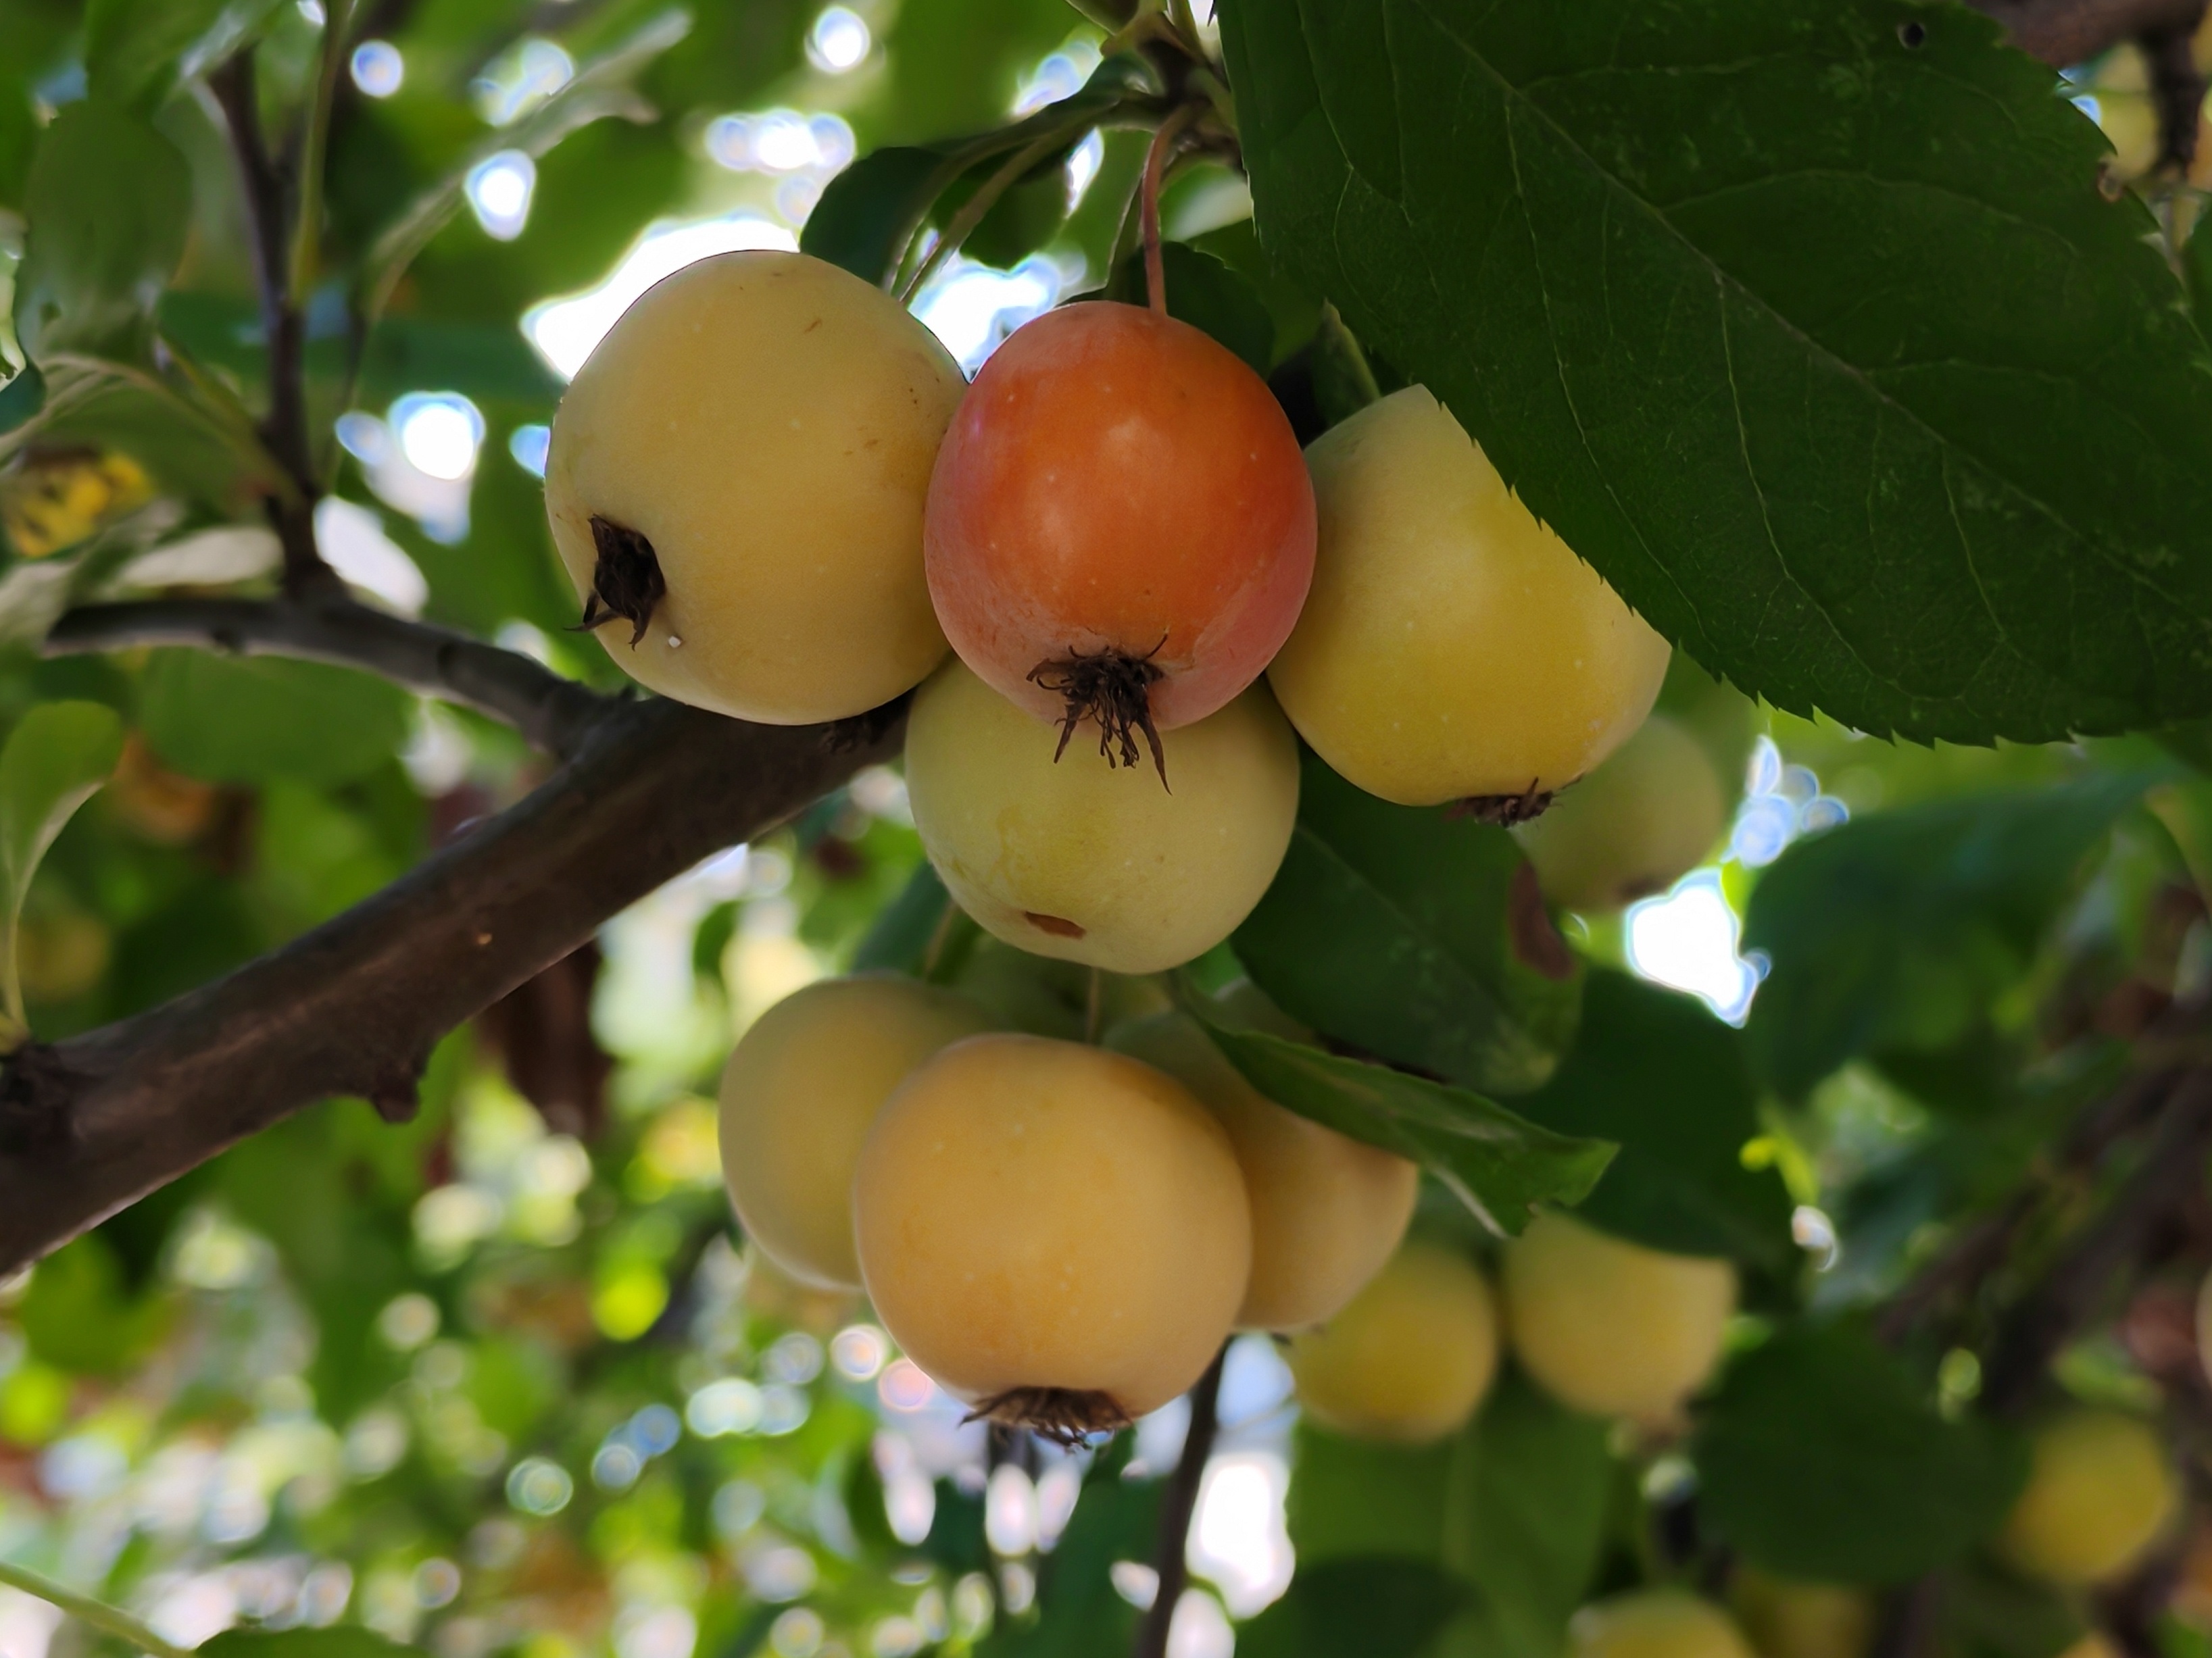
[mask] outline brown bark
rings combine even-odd
[[[621,706],[593,726],[574,762],[521,803],[467,833],[372,899],[222,980],[145,1013],[55,1045],[33,1044],[0,1066],[0,1276],[29,1262],[222,1150],[326,1096],[364,1095],[388,1113],[403,1109],[429,1050],[443,1035],[586,943],[603,920],[718,850],[757,835],[897,747],[904,700],[834,726],[750,726],[661,700]]]

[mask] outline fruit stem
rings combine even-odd
[[[1132,1658],[1165,1658],[1175,1610],[1188,1583],[1188,1533],[1218,1427],[1218,1400],[1227,1347],[1225,1343],[1189,1394],[1190,1416],[1181,1455],[1164,1491],[1152,1562],[1158,1587],[1139,1627]]]
[[[1168,157],[1182,131],[1203,114],[1203,106],[1186,103],[1171,112],[1158,128],[1146,158],[1139,197],[1140,233],[1144,250],[1149,308],[1162,316],[1168,315],[1160,228],[1159,199]]]

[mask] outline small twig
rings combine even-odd
[[[2100,1216],[2085,1227],[2039,1285],[2019,1303],[2000,1327],[1984,1365],[1983,1404],[1991,1412],[2013,1415],[2032,1402],[2050,1360],[2097,1310],[2120,1271],[2139,1258],[2164,1221],[2205,1185],[2207,1146],[2212,1145],[2212,1071],[2186,1072],[2172,1090],[2136,1169]]]
[[[332,109],[341,80],[351,9],[350,0],[325,0],[325,14],[319,76],[301,143],[297,213],[294,227],[288,275],[288,297],[292,308],[304,314],[319,265],[323,174]]]
[[[1139,1625],[1132,1658],[1165,1658],[1174,1613],[1188,1582],[1188,1538],[1203,1477],[1218,1431],[1219,1394],[1227,1349],[1224,1346],[1189,1394],[1190,1417],[1180,1458],[1163,1491],[1152,1564],[1158,1579],[1156,1594]]]
[[[172,644],[305,659],[368,670],[421,694],[461,704],[513,726],[534,744],[562,758],[572,755],[614,703],[577,682],[564,678],[522,655],[431,624],[411,621],[360,604],[341,592],[293,600],[162,599],[84,606],[69,612],[56,624],[42,647],[48,656],[100,653],[147,645]]]
[[[1917,1658],[1929,1649],[1936,1634],[1942,1608],[1942,1578],[1932,1572],[1893,1592],[1885,1601],[1869,1658]]]
[[[1167,161],[1183,131],[1205,112],[1203,105],[1185,104],[1174,110],[1159,125],[1147,150],[1139,191],[1140,234],[1144,252],[1148,303],[1153,313],[1164,316],[1167,313],[1164,259],[1161,249],[1160,197]]]
[[[141,1620],[119,1608],[75,1592],[30,1569],[0,1561],[0,1582],[51,1604],[79,1620],[159,1658],[191,1658],[188,1651],[165,1640]]]
[[[2159,118],[2160,142],[2157,167],[2172,173],[2185,173],[2197,155],[2199,118],[2206,92],[2206,77],[2196,64],[2192,42],[2207,6],[2198,0],[2194,21],[2166,25],[2143,32],[2136,41],[2146,61],[2153,103]]]
[[[911,304],[929,280],[957,250],[1009,188],[1041,160],[1066,142],[1064,135],[1055,131],[1046,134],[1018,150],[977,188],[949,222],[936,245],[896,295],[902,305]]]
[[[334,588],[337,579],[319,555],[313,511],[319,491],[306,396],[304,312],[294,295],[295,255],[288,229],[293,191],[264,142],[251,49],[238,53],[210,75],[208,84],[223,113],[245,201],[268,358],[269,394],[268,411],[259,428],[264,445],[287,474],[289,489],[269,498],[268,513],[283,550],[284,588],[295,596]]]

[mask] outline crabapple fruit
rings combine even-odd
[[[1653,1422],[1665,1420],[1709,1376],[1719,1357],[1725,1326],[1735,1308],[1738,1280],[1729,1262],[1664,1253],[1609,1236],[1558,1212],[1544,1212],[1507,1248],[1502,1278],[1510,1342],[1521,1361],[1535,1379],[1563,1402],[1589,1413]]]
[[[1227,1129],[1243,1172],[1251,1207],[1253,1241],[1250,1278],[1237,1321],[1240,1327],[1276,1332],[1300,1330],[1334,1317],[1382,1268],[1401,1241],[1418,1197],[1419,1168],[1413,1163],[1291,1112],[1258,1092],[1188,1014],[1170,1011],[1120,1028],[1109,1045],[1174,1077],[1215,1114]]]
[[[720,714],[774,725],[805,724],[855,715],[890,700],[925,677],[947,648],[929,602],[921,556],[922,513],[937,446],[965,389],[960,368],[921,323],[881,290],[830,263],[797,253],[743,251],[701,260],[662,280],[627,310],[574,378],[554,422],[544,481],[548,513],[559,555],[610,654],[632,677],[657,692]]]
[[[997,1034],[958,1042],[919,1067],[883,1107],[863,1147],[853,1187],[858,1251],[866,1290],[884,1326],[915,1363],[981,1413],[1062,1438],[1127,1424],[1191,1387],[1227,1338],[1244,1293],[1251,1255],[1250,1216],[1242,1175],[1226,1131],[1180,1084],[1139,1061],[1094,1048],[1024,1035]]]
[[[1752,1567],[1740,1565],[1730,1585],[1731,1610],[1759,1658],[1866,1658],[1875,1631],[1875,1606],[1866,1591],[1844,1585],[1778,1578]]]
[[[916,695],[906,736],[906,776],[915,824],[932,863],[957,901],[986,931],[1023,950],[1127,974],[1154,973],[1193,959],[1226,938],[1258,902],[1286,853],[1297,806],[1298,763],[1295,738],[1263,688],[1255,687],[1206,719],[1167,735],[1166,750],[1176,779],[1172,793],[1097,766],[1055,766],[1049,743],[1034,743],[1035,722],[957,660],[948,661]]]
[[[821,1287],[859,1287],[850,1200],[854,1169],[869,1127],[886,1098],[917,1065],[948,1044],[991,1028],[984,1011],[960,994],[884,973],[820,981],[783,999],[754,1022],[731,1055],[720,1084],[720,1145],[727,1187],[744,1230],[765,1254],[796,1280]]]
[[[1313,491],[1290,423],[1265,383],[1233,353],[1194,326],[1134,306],[1090,301],[1055,309],[1019,328],[986,363],[946,434],[929,489],[926,544],[929,589],[953,648],[988,684],[1036,715],[1061,726],[1060,746],[1089,719],[1109,761],[1135,764],[1140,732],[1162,765],[1159,735],[1218,711],[1258,678],[1296,621],[1314,569]]]
[[[2075,1409],[2046,1424],[2033,1436],[2029,1478],[2000,1533],[2000,1548],[2017,1566],[2052,1582],[2076,1586],[2111,1580],[2136,1563],[2166,1527],[2179,1505],[2177,1485],[2164,1448],[2148,1424],[2133,1417],[2106,1409]]]
[[[1455,1431],[1473,1416],[1494,1377],[1499,1351],[1497,1321],[1490,1291],[1479,1269],[1456,1253],[1419,1242],[1408,1243],[1326,1325],[1292,1337],[1287,1354],[1302,1408],[1323,1424],[1355,1437],[1407,1443],[1430,1442]]]
[[[1668,888],[1710,852],[1726,824],[1728,807],[1721,780],[1704,746],[1670,718],[1657,713],[1588,777],[1557,796],[1545,813],[1515,829],[1546,896],[1559,906],[1589,914],[1607,914]]]
[[[1752,1651],[1736,1625],[1722,1609],[1702,1598],[1680,1589],[1662,1588],[1630,1592],[1586,1606],[1576,1613],[1569,1626],[1569,1658],[1752,1658]]]
[[[1382,398],[1324,434],[1307,449],[1319,515],[1319,548],[1310,598],[1268,675],[1291,722],[1334,770],[1368,792],[1402,805],[1468,800],[1501,822],[1533,814],[1551,793],[1590,772],[1634,731],[1651,708],[1665,673],[1670,647],[1509,489],[1492,463],[1426,388],[1414,385]]]

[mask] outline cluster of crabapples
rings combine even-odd
[[[1520,829],[1556,902],[1600,910],[1673,880],[1720,830],[1722,790],[1696,743],[1652,711],[1669,647],[1521,503],[1449,413],[1419,386],[1383,397],[1302,449],[1266,382],[1211,337],[1157,310],[1099,301],[1062,306],[1017,330],[970,383],[930,333],[883,290],[807,255],[746,252],[699,262],[659,282],[623,316],[574,380],[553,427],[545,492],[557,550],[609,653],[647,688],[730,716],[781,726],[845,720],[912,692],[904,765],[916,830],[952,898],[990,934],[1024,950],[1128,976],[1174,969],[1227,938],[1273,878],[1293,832],[1302,740],[1353,784],[1406,806],[1459,802]],[[1191,1385],[1232,1327],[1301,1332],[1293,1355],[1317,1415],[1412,1439],[1446,1430],[1474,1408],[1497,1362],[1492,1295],[1470,1264],[1401,1242],[1415,1201],[1415,1169],[1261,1099],[1184,1015],[1127,1024],[1103,1048],[989,1029],[982,1011],[940,987],[866,977],[804,991],[757,1023],[724,1082],[724,1155],[743,1224],[771,1259],[811,1282],[864,1285],[893,1337],[945,1388],[1000,1418],[1070,1432],[1132,1419]],[[1568,1400],[1615,1414],[1664,1414],[1705,1372],[1734,1294],[1725,1266],[1652,1256],[1557,1218],[1540,1220],[1508,1259],[1504,1292],[1523,1362]],[[1692,1309],[1662,1340],[1628,1338],[1668,1295]]]

